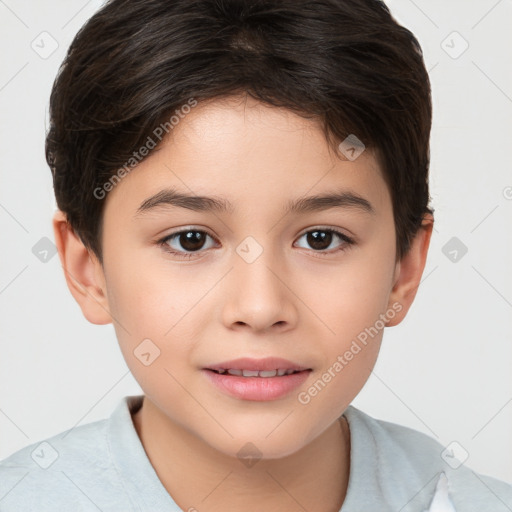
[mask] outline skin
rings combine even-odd
[[[342,414],[367,381],[379,352],[384,328],[307,404],[300,403],[296,396],[317,381],[351,345],[358,335],[399,303],[401,310],[385,322],[388,327],[401,323],[414,299],[424,268],[434,220],[428,214],[408,253],[398,264],[395,260],[395,234],[390,193],[374,156],[368,148],[354,162],[330,151],[318,124],[280,108],[266,106],[249,97],[232,97],[201,103],[181,120],[164,144],[148,156],[109,193],[106,200],[102,238],[103,267],[67,225],[64,214],[58,210],[53,221],[56,242],[68,285],[86,318],[94,324],[113,323],[123,356],[146,396],[142,408],[132,419],[146,452],[164,487],[183,510],[214,511],[264,510],[338,512],[346,495],[350,466],[350,431]],[[305,383],[285,397],[270,401],[243,400],[228,396],[209,383],[200,370],[206,366],[239,357],[263,358],[270,355],[289,359],[313,369]],[[233,203],[235,211],[226,213],[198,212],[169,205],[135,219],[135,211],[146,198],[169,186],[197,195],[222,196]],[[283,214],[287,201],[342,188],[366,198],[376,211],[374,216],[354,208],[335,208],[303,214]],[[165,236],[191,226],[212,235],[189,261],[169,254],[157,243]],[[354,238],[355,244],[349,246],[335,235],[319,251],[303,233],[318,228],[332,227]],[[145,367],[132,351],[147,337],[160,348],[160,356]],[[235,250],[246,237],[251,235],[264,250],[254,262],[248,264]],[[251,441],[263,455],[251,468],[240,462],[236,453]],[[176,236],[170,248],[187,253]]]

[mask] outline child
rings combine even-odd
[[[512,511],[512,486],[446,461],[442,445],[420,432],[374,419],[350,405],[367,380],[378,355],[384,328],[400,324],[412,304],[423,272],[434,221],[429,202],[428,178],[431,117],[430,85],[419,44],[409,31],[397,24],[381,1],[371,0],[111,0],[87,22],[72,43],[52,90],[46,151],[59,208],[53,219],[55,237],[67,283],[87,320],[95,324],[113,323],[123,356],[145,395],[125,397],[109,419],[82,425],[14,453],[0,464],[0,511],[257,511]]]

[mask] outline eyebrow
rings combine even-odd
[[[215,196],[211,197],[191,195],[184,193],[172,188],[168,188],[157,193],[143,201],[136,212],[135,217],[140,217],[158,208],[171,206],[184,208],[196,211],[211,211],[219,213],[233,213],[235,209],[232,203],[223,198]],[[314,211],[321,211],[334,208],[356,209],[368,214],[375,215],[375,210],[368,200],[350,191],[340,191],[334,193],[305,197],[288,201],[286,208],[286,213],[302,214]]]

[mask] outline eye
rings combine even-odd
[[[186,229],[170,234],[158,242],[165,251],[182,258],[190,259],[194,253],[199,251],[204,248],[207,237],[213,240],[213,237],[203,230],[193,229]],[[184,253],[181,249],[184,249]]]
[[[208,246],[205,242],[209,238],[216,241],[213,236],[209,235],[206,231],[198,229],[188,228],[173,233],[156,242],[167,252],[178,258],[189,259],[193,258],[195,253],[200,253],[202,249],[207,249],[212,247],[212,243]],[[312,249],[321,256],[327,256],[333,253],[345,250],[352,245],[355,244],[354,240],[338,230],[331,228],[316,228],[303,233],[298,239],[305,238]],[[332,250],[326,251],[336,239],[341,240],[340,245]]]
[[[354,244],[354,240],[337,230],[332,228],[315,228],[314,230],[310,230],[304,233],[299,239],[306,237],[307,242],[316,252],[320,252],[320,256],[326,256],[330,254],[345,250],[350,246]],[[341,245],[333,250],[323,255],[336,238],[342,241]]]

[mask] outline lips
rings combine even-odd
[[[201,370],[204,375],[210,383],[223,393],[235,398],[243,400],[262,401],[274,400],[287,397],[295,389],[303,384],[308,378],[313,369],[298,363],[277,357],[268,357],[263,359],[241,358],[214,364]]]

